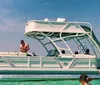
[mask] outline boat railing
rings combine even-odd
[[[26,56],[26,53],[19,52],[13,51],[15,52],[0,52],[0,56],[14,56],[12,57],[21,56]]]
[[[0,57],[6,61],[12,68],[16,68],[16,67],[12,61],[4,56],[0,56]]]
[[[9,69],[17,69],[21,70],[18,68],[29,69],[36,69],[34,68],[43,69],[48,69],[46,68],[51,69],[58,69],[56,68],[63,69],[73,69],[84,68],[82,69],[86,68],[90,69],[92,68],[96,68],[96,62],[95,64],[96,60],[96,59],[95,57],[86,55],[85,57],[81,57],[83,56],[79,57],[77,56],[73,58],[71,57],[65,58],[67,57],[44,57],[40,56],[42,57],[36,56],[29,56],[23,57],[19,56],[15,57],[9,56],[1,56],[0,59],[0,69],[3,69],[1,70],[6,69],[6,70]]]

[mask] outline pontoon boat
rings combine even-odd
[[[99,64],[100,50],[99,45],[100,47],[100,43],[94,34],[91,24],[87,22],[69,22],[64,19],[60,19],[60,18],[56,21],[49,21],[48,19],[42,20],[32,20],[27,22],[26,25],[25,32],[25,36],[36,39],[42,44],[44,48],[47,53],[47,55],[43,56],[30,54],[29,56],[25,54],[27,54],[28,53],[14,52],[1,52],[0,55],[0,79],[3,80],[37,80],[56,79],[64,79],[75,78],[79,78],[80,74],[85,73],[94,78],[100,78],[100,72],[99,68],[100,68]]]

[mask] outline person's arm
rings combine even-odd
[[[22,52],[26,52],[26,49],[22,46],[20,44],[20,51]]]
[[[25,49],[28,51],[29,49],[30,51],[30,48],[28,44],[27,44]]]

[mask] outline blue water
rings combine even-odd
[[[80,85],[80,82],[77,80],[59,80],[51,81],[53,80],[49,80],[47,81],[26,81],[14,82],[15,81],[11,82],[8,81],[4,82],[6,81],[2,81],[1,80],[0,85]],[[93,85],[100,85],[100,79],[95,79],[97,80],[92,80],[91,83]]]

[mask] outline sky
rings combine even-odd
[[[27,19],[27,21],[32,20],[42,20],[45,18],[51,19],[55,19],[59,17],[62,18],[66,18],[68,22],[69,21],[88,22],[92,24],[93,31],[94,31],[99,40],[100,40],[100,5],[100,0],[0,0],[0,52],[13,51],[19,51],[20,40],[22,39],[29,44],[30,48],[30,52],[34,52],[33,51],[37,54],[39,54],[39,55],[43,53],[43,51],[39,50],[43,48],[42,47],[38,41],[34,39],[29,38],[25,36],[24,37],[25,27],[25,21],[26,23],[25,16]]]

